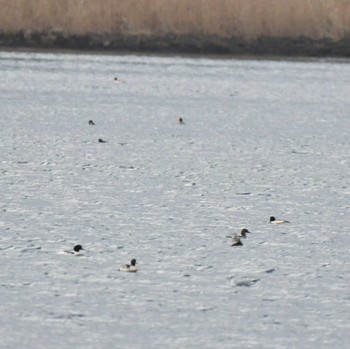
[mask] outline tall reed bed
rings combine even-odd
[[[297,37],[302,35],[313,39],[330,38],[336,40],[348,35],[350,31],[350,0],[0,0],[0,32],[7,33],[15,33],[21,31],[29,33],[57,31],[66,34],[82,35],[91,33],[102,34],[136,35],[140,34],[161,36],[166,34],[217,35],[223,37],[235,36],[247,39],[255,39],[261,36],[284,37]]]

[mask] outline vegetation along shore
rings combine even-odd
[[[143,52],[178,53],[207,53],[306,56],[336,56],[350,57],[350,2],[346,0],[315,1],[311,0],[249,0],[113,0],[19,0],[0,0],[0,47],[33,48],[48,48],[89,49]]]

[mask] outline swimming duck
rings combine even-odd
[[[114,77],[114,81],[118,83],[125,83],[125,81],[121,80],[117,77]]]
[[[100,138],[99,140],[98,138],[98,142],[101,143],[106,143],[108,142]]]
[[[235,233],[234,234],[232,238],[231,245],[232,246],[241,246],[243,245],[241,241],[239,236]]]
[[[282,224],[289,223],[291,222],[284,220],[274,218],[276,217],[271,216],[269,222],[269,223],[274,224]]]
[[[179,123],[180,124],[185,124],[182,117],[181,117],[178,119]]]
[[[80,245],[75,245],[73,249],[73,251],[67,250],[66,250],[59,252],[59,254],[72,255],[79,256],[83,255],[79,252],[82,250],[84,250],[82,246]]]
[[[240,237],[246,238],[246,234],[250,233],[250,231],[248,229],[244,228],[241,230],[241,236]]]
[[[93,120],[89,120],[89,125],[95,125],[94,121]]]
[[[129,264],[127,264],[119,269],[121,270],[119,271],[128,272],[136,272],[138,271],[138,267],[136,265],[136,259],[132,259],[129,266]]]
[[[251,233],[248,229],[244,228],[243,228],[240,233],[240,236],[238,237],[246,238],[246,234]],[[228,238],[235,237],[233,236],[238,234],[235,233],[231,236],[227,236]]]

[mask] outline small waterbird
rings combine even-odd
[[[136,265],[136,259],[132,259],[130,263],[131,264],[127,264],[120,268],[119,270],[125,272],[136,272],[138,271],[138,267]]]
[[[182,117],[181,117],[178,119],[180,125],[181,124],[185,124],[185,122],[184,122]]]
[[[72,251],[68,250],[65,250],[58,253],[60,254],[71,255],[80,256],[82,255],[80,251],[85,249],[79,244],[77,245],[75,245]]]
[[[232,246],[241,246],[243,245],[241,241],[239,236],[235,233],[234,234],[232,238],[231,245]]]
[[[280,219],[277,219],[273,216],[271,216],[269,222],[269,223],[274,224],[283,224],[290,223],[289,221]]]
[[[240,236],[238,237],[246,238],[247,234],[250,233],[251,233],[248,229],[244,228],[243,228],[240,233]],[[231,236],[226,236],[229,238],[233,238],[233,237],[235,234],[238,235],[235,233]]]
[[[95,125],[94,121],[93,120],[89,120],[89,125]]]
[[[101,143],[106,143],[108,142],[100,138],[99,140],[98,138],[98,142]]]
[[[248,229],[244,228],[241,230],[241,233],[240,237],[246,238],[246,234],[250,233],[250,231]]]
[[[114,77],[114,81],[118,83],[125,83],[125,81],[121,80],[117,77]]]

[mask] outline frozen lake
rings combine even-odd
[[[1,153],[0,240],[1,348],[28,349],[82,347],[86,349],[106,348],[348,348],[350,340],[350,274],[349,263],[350,241],[350,63],[345,61],[275,61],[169,57],[0,52],[0,149]],[[241,247],[231,247],[228,236],[244,227],[252,231]],[[83,257],[57,255],[58,251],[73,247],[78,242],[86,249]],[[140,270],[137,274],[119,272],[118,267],[136,257]],[[267,222],[271,216],[287,219],[292,224],[272,225]],[[185,120],[184,126],[178,123],[179,116]],[[87,125],[91,118],[96,126]],[[109,142],[98,143],[99,137]],[[124,82],[113,81],[116,76]]]

